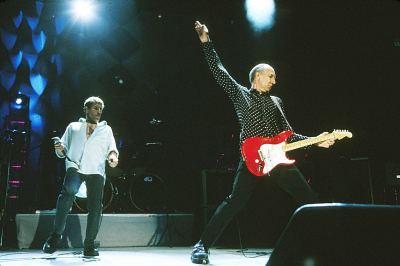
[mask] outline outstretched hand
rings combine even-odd
[[[207,28],[205,24],[202,24],[198,21],[196,21],[195,24],[195,29],[198,35],[201,42],[204,43],[209,41],[209,33]]]

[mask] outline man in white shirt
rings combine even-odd
[[[85,181],[87,189],[87,206],[88,212],[86,234],[84,242],[84,256],[97,256],[100,254],[94,244],[99,228],[102,205],[103,191],[105,180],[105,162],[107,161],[110,167],[116,167],[118,163],[118,152],[111,127],[107,125],[106,121],[99,122],[104,106],[103,101],[97,97],[90,97],[85,100],[83,109],[87,119],[80,118],[78,122],[73,122],[69,124],[60,142],[55,142],[55,149],[56,155],[60,158],[65,158],[66,172],[62,189],[57,201],[56,214],[53,231],[43,246],[44,253],[54,253],[64,231],[68,214],[75,199],[75,195],[78,191],[83,181]]]

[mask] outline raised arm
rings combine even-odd
[[[196,21],[195,24],[195,29],[198,35],[201,42],[204,43],[208,42],[210,41],[209,34],[208,30],[205,24],[202,24],[198,21]]]
[[[224,90],[228,95],[234,103],[237,102],[237,97],[239,96],[241,88],[246,89],[239,84],[233,79],[225,68],[222,64],[214,48],[209,36],[209,32],[206,25],[199,23],[201,22],[195,21],[195,29],[197,33],[202,44],[206,60],[208,64],[214,78],[217,82]]]

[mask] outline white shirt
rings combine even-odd
[[[99,122],[91,135],[87,139],[86,135],[87,125],[85,118],[80,118],[78,122],[74,122],[70,123],[61,139],[61,141],[65,148],[64,151],[70,160],[65,159],[66,169],[73,167],[77,169],[80,174],[98,174],[105,177],[105,164],[108,156],[111,151],[115,151],[118,157],[118,152],[111,127],[107,125],[106,121]],[[60,158],[65,158],[65,155],[56,151],[56,155]]]

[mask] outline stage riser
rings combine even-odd
[[[192,234],[193,214],[104,214],[102,220],[99,233],[97,237],[101,247],[123,247],[146,246],[186,246],[192,244]],[[54,218],[54,214],[17,214],[16,219],[18,248],[41,248],[52,229]],[[87,214],[71,214],[68,217],[63,239],[60,244],[60,248],[75,247],[73,248],[83,247],[83,241],[85,237]]]

